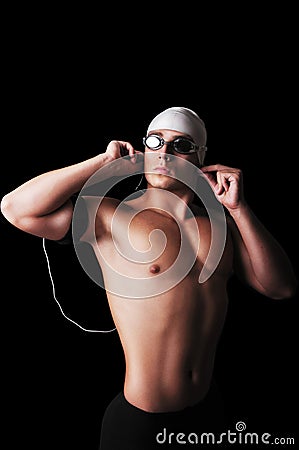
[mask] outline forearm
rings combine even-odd
[[[42,174],[26,182],[9,193],[2,199],[1,208],[4,215],[12,217],[37,217],[49,214],[61,207],[73,194],[81,190],[87,180],[99,169],[107,164],[111,159],[108,155],[104,153],[79,163]]]
[[[229,212],[236,224],[246,249],[255,278],[258,282],[269,295],[275,297],[277,293],[283,297],[292,295],[296,288],[297,282],[291,263],[286,253],[280,244],[259,220],[247,204],[243,204],[240,208]]]

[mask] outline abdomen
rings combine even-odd
[[[224,279],[215,275],[203,285],[199,285],[197,279],[191,274],[175,288],[155,298],[139,300],[131,300],[109,296],[111,310],[118,330],[125,354],[126,364],[125,392],[128,400],[137,407],[149,411],[172,410],[178,409],[201,399],[208,389],[213,370],[215,353],[225,318],[227,306],[227,298]]]

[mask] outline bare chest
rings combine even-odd
[[[206,261],[211,242],[211,233],[209,222],[206,218],[198,220],[194,218],[179,221],[152,211],[143,211],[130,220],[123,218],[111,224],[111,232],[99,240],[100,254],[102,261],[109,262],[109,266],[125,275],[141,277],[153,277],[168,271],[168,277],[175,276],[183,271],[186,275],[195,267],[199,270]]]

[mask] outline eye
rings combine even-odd
[[[145,140],[145,145],[150,148],[153,149],[161,147],[161,138],[155,135],[149,135]]]
[[[194,144],[190,141],[185,139],[178,138],[180,139],[175,140],[174,144],[175,150],[176,150],[181,153],[189,153],[194,148]]]

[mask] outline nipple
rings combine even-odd
[[[153,264],[150,268],[150,272],[154,274],[156,274],[160,272],[160,266],[156,264]]]

